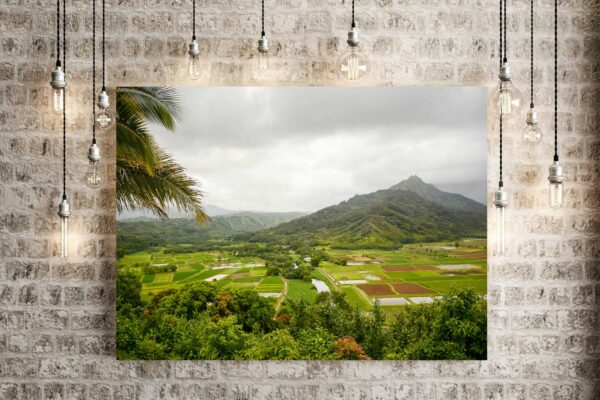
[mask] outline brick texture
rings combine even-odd
[[[114,309],[115,188],[112,178],[97,192],[80,184],[90,138],[89,90],[91,2],[68,2],[69,53],[67,57],[69,129],[68,152],[73,256],[66,262],[57,257],[59,222],[56,212],[60,197],[61,136],[60,119],[49,113],[49,75],[54,59],[54,0],[1,0],[0,9],[0,399],[99,399],[114,400],[137,399],[347,399],[478,399],[600,399],[600,2],[596,0],[560,0],[560,154],[567,173],[567,205],[558,211],[548,208],[546,170],[552,155],[552,0],[536,0],[536,90],[541,122],[547,133],[539,147],[524,146],[517,125],[509,128],[506,136],[505,183],[511,197],[507,255],[489,261],[489,360],[479,362],[115,362]],[[371,53],[375,71],[364,85],[482,85],[493,88],[497,67],[497,0],[357,0],[357,18],[366,52]],[[350,9],[347,0],[269,0],[267,21],[274,55],[272,68],[266,77],[255,74],[253,52],[259,25],[259,0],[199,0],[198,33],[204,73],[197,85],[346,85],[335,75],[336,61],[343,50]],[[186,44],[190,38],[191,0],[107,0],[108,81],[114,94],[115,85],[155,84],[186,85]],[[510,44],[509,51],[516,84],[528,95],[529,63],[528,56],[529,0],[510,0],[508,21]],[[496,121],[489,117],[488,189],[491,195],[497,180]],[[99,133],[107,174],[114,170],[114,133]]]

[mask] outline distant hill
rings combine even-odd
[[[135,210],[136,211],[125,210],[118,214],[117,221],[137,219],[141,218],[159,220],[159,218],[153,214],[147,211]],[[213,217],[222,215],[235,214],[236,211],[229,210],[219,207],[207,204],[203,206],[205,212],[209,217]],[[193,218],[193,214],[189,213],[182,212],[174,208],[173,208],[168,211],[168,215],[169,219]]]
[[[311,214],[271,228],[252,233],[239,235],[238,239],[261,242],[277,242],[281,243],[306,242],[329,244],[364,246],[387,245],[405,243],[450,240],[466,237],[484,237],[486,233],[486,206],[461,195],[441,191],[434,186],[424,182],[419,178],[414,176],[388,189],[362,195],[357,195],[336,205],[328,207]]]
[[[170,219],[162,221],[156,218],[140,217],[117,221],[118,231],[117,235],[119,247],[126,247],[138,251],[153,246],[163,246],[175,244],[202,244],[206,239],[227,238],[241,233],[252,232],[269,228],[305,215],[299,212],[279,213],[253,212],[240,212],[212,217],[210,221],[202,225],[198,225],[193,219],[187,218]]]

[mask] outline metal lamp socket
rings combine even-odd
[[[551,183],[561,183],[564,181],[563,170],[562,166],[560,165],[558,161],[554,161],[552,165],[549,168],[549,172],[548,181]]]
[[[59,205],[58,215],[62,218],[67,218],[71,215],[70,208],[69,204],[65,198],[64,197],[62,201]]]
[[[199,47],[197,41],[194,39],[189,45],[188,54],[191,56],[197,56],[199,53]]]
[[[108,109],[109,107],[109,97],[107,93],[103,90],[99,95],[97,104],[99,108],[104,109]]]
[[[348,33],[347,42],[348,46],[355,47],[359,45],[359,37],[358,32],[354,26]]]
[[[90,147],[88,151],[88,160],[91,162],[96,162],[100,160],[101,159],[100,150],[98,146],[94,143],[90,146]]]
[[[50,85],[51,83],[52,88],[58,89],[63,88],[66,86],[65,74],[61,67],[60,66],[56,66],[55,70],[51,73],[51,80]]]
[[[508,81],[511,80],[511,73],[510,66],[507,64],[505,63],[500,66],[499,75],[500,80],[504,81]]]
[[[532,108],[527,112],[526,123],[529,125],[536,125],[538,121],[538,115],[536,111]]]
[[[258,41],[258,45],[257,47],[258,51],[262,53],[266,53],[269,51],[269,47],[267,38],[264,36],[262,36]]]
[[[498,208],[504,208],[508,206],[508,197],[506,191],[501,187],[500,186],[496,192],[495,190],[494,197],[494,205]]]

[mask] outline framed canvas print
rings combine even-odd
[[[116,174],[118,205],[117,264],[117,353],[118,359],[286,360],[486,359],[487,319],[486,102],[484,88],[415,87],[407,88],[204,88],[122,87],[117,90],[117,155]]]

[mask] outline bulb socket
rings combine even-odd
[[[506,192],[503,188],[499,187],[497,191],[494,192],[494,203],[495,207],[500,208],[504,208],[508,206],[508,197]]]
[[[357,47],[359,44],[359,37],[358,32],[354,26],[348,33],[347,40],[347,44],[352,47]]]
[[[562,166],[560,165],[558,161],[554,161],[552,165],[549,168],[549,173],[548,180],[549,182],[554,184],[558,183],[562,183],[564,181],[563,170]]]
[[[106,91],[103,90],[98,96],[98,99],[97,106],[102,109],[108,109],[109,107],[109,97]]]
[[[66,86],[65,74],[61,67],[60,66],[56,66],[55,70],[51,73],[51,80],[50,84],[52,88],[56,89],[65,88]]]
[[[88,150],[88,160],[91,162],[97,162],[101,159],[100,150],[96,143],[93,143]]]
[[[59,205],[58,214],[61,218],[68,218],[71,214],[70,210],[70,206],[66,199],[64,197],[63,199]]]
[[[510,66],[507,64],[505,63],[501,65],[499,71],[499,76],[500,80],[505,81],[510,81],[511,79],[511,73]]]
[[[269,51],[269,47],[267,38],[264,36],[262,36],[258,41],[258,45],[257,47],[258,51],[262,53],[266,53]]]
[[[526,123],[529,125],[537,125],[538,119],[538,115],[536,111],[532,108],[527,112]]]
[[[188,53],[191,56],[197,56],[199,53],[199,47],[197,42],[195,39],[189,44]]]

